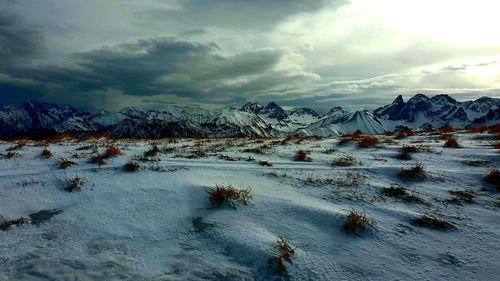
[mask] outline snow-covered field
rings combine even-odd
[[[358,148],[355,141],[339,146],[337,138],[291,140],[275,139],[179,139],[175,141],[120,140],[109,143],[105,140],[80,142],[71,140],[48,144],[47,148],[55,155],[50,158],[41,157],[44,143],[28,141],[24,147],[14,147],[16,143],[0,143],[0,207],[0,213],[6,221],[22,218],[43,210],[57,209],[63,211],[37,224],[32,221],[0,231],[0,280],[324,280],[497,280],[500,275],[500,196],[495,186],[485,182],[484,178],[489,169],[500,167],[500,155],[489,139],[493,135],[461,132],[455,134],[462,148],[445,148],[438,135],[420,134],[399,140],[392,136],[378,136],[382,143],[370,148]],[[217,185],[231,185],[239,189],[250,188],[253,196],[248,205],[237,203],[235,208],[211,205],[206,191]],[[287,271],[280,274],[270,269],[268,264],[279,234],[297,249],[290,262],[285,262]],[[374,222],[365,229],[352,234],[343,229],[347,214],[352,210],[363,212]],[[426,212],[451,223],[448,229],[436,229],[419,225],[413,221]],[[104,152],[109,144],[119,148],[122,154],[105,160],[107,164],[101,166],[88,162],[92,155]],[[417,163],[422,163],[426,172],[417,179],[398,178],[401,168],[408,168]],[[397,159],[402,145],[418,147],[409,160]],[[66,192],[68,182],[77,176],[82,180],[81,190]],[[300,150],[306,150],[310,161],[294,161],[294,154]],[[134,172],[124,171],[124,164],[135,160],[141,168]],[[144,152],[150,150],[155,143],[161,151],[157,156],[143,158]],[[58,161],[64,157],[78,164],[61,170]],[[260,165],[258,161],[269,161],[272,167]],[[449,191],[466,191],[453,194]]]

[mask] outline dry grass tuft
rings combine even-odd
[[[217,185],[216,187],[211,189],[207,189],[206,192],[208,193],[210,202],[215,206],[220,207],[226,203],[229,207],[236,208],[237,202],[247,205],[252,197],[251,193],[251,189],[237,189],[231,185],[221,186]]]
[[[45,158],[49,158],[53,157],[53,153],[49,150],[50,149],[44,148],[41,154],[41,156]]]
[[[378,144],[380,143],[380,141],[377,137],[371,136],[365,136],[358,140],[357,144],[358,148],[368,148],[373,147]]]
[[[107,147],[105,155],[108,157],[114,157],[119,155],[123,153],[121,151],[118,147],[112,146],[108,146],[110,147]]]
[[[485,181],[489,183],[497,186],[497,190],[499,190],[500,192],[500,170],[496,169],[491,169],[487,174],[485,177]]]
[[[391,197],[403,200],[404,202],[409,204],[411,203],[415,203],[424,205],[429,206],[430,204],[425,201],[420,197],[415,194],[410,193],[406,188],[400,186],[396,186],[394,185],[388,188],[385,188],[382,190],[382,194]]]
[[[335,159],[328,164],[333,167],[335,166],[339,166],[343,167],[356,165],[360,163],[353,158],[355,157],[349,155],[350,156],[345,156]]]
[[[263,166],[270,167],[273,165],[271,162],[267,161],[259,161],[259,165]]]
[[[332,154],[337,151],[336,150],[335,148],[325,148],[323,152],[325,154]]]
[[[12,220],[8,220],[4,218],[4,217],[0,215],[0,219],[1,221],[0,226],[0,230],[4,231],[11,227],[12,226],[17,226],[21,225],[26,224],[30,221],[29,220],[25,218],[20,218]]]
[[[76,176],[72,178],[66,179],[66,186],[64,189],[65,191],[72,192],[80,190],[84,183],[83,179],[76,175]]]
[[[138,170],[139,170],[140,166],[140,164],[136,162],[130,161],[132,162],[127,162],[124,166],[124,170],[128,172],[134,172]]]
[[[6,149],[7,152],[16,151],[20,150],[26,146],[26,143],[24,142],[19,142],[19,143],[10,147]]]
[[[391,197],[395,197],[399,198],[402,197],[409,195],[409,193],[407,189],[403,187],[399,186],[394,186],[394,185],[388,188],[384,188],[382,191],[383,194]]]
[[[411,160],[412,158],[412,157],[410,153],[406,151],[402,151],[397,155],[397,159],[404,160]]]
[[[349,142],[354,141],[355,141],[363,135],[362,131],[358,130],[351,134],[345,134],[340,137],[338,145],[341,146]]]
[[[291,263],[293,258],[295,254],[296,247],[292,247],[288,241],[283,236],[279,235],[277,238],[277,241],[275,247],[268,250],[272,256],[268,261],[268,264],[271,270],[281,275],[287,275],[287,268],[285,264],[286,262]]]
[[[423,179],[425,176],[425,169],[423,165],[421,164],[416,164],[416,165],[406,168],[401,168],[400,172],[398,173],[398,177],[402,179]]]
[[[16,151],[9,151],[1,155],[1,158],[10,159],[20,158],[21,156],[21,154]]]
[[[415,153],[419,150],[418,149],[416,146],[404,145],[405,146],[401,147],[401,152],[414,153]]]
[[[77,165],[77,163],[71,160],[65,158],[61,158],[59,161],[59,168],[61,169],[65,169],[75,165]]]
[[[406,131],[398,132],[395,137],[397,139],[404,139],[408,137],[412,136],[416,133],[413,132],[415,131],[410,130]]]
[[[152,148],[144,152],[143,156],[146,158],[155,157],[159,154],[160,150],[157,145],[154,145]]]
[[[457,139],[453,137],[448,137],[444,144],[444,147],[449,148],[461,148],[462,146],[458,143]]]
[[[414,219],[412,223],[417,226],[424,227],[426,227],[434,229],[445,230],[454,228],[454,223],[446,220],[435,215],[434,214],[424,213],[419,217],[415,219]]]
[[[308,162],[312,161],[312,158],[309,156],[310,152],[308,151],[303,150],[299,150],[295,155],[294,157],[294,161],[297,161]]]
[[[475,200],[476,196],[475,192],[472,190],[451,190],[447,191],[454,197],[451,198],[446,200],[446,202],[455,204],[462,205],[462,203],[472,204],[477,202]]]
[[[90,163],[95,164],[99,166],[101,166],[107,164],[107,159],[106,155],[102,155],[98,154],[97,155],[93,155],[90,159]]]
[[[259,147],[249,148],[242,150],[242,152],[247,153],[261,154],[265,154],[266,152],[267,151],[271,149],[272,147],[268,145],[264,144],[260,146]]]
[[[359,233],[363,231],[369,226],[373,225],[375,223],[373,219],[367,217],[365,212],[361,212],[353,210],[350,210],[347,216],[343,225],[343,229],[348,232],[351,233]]]

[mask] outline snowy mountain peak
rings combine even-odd
[[[392,104],[397,104],[404,103],[404,101],[402,95],[398,95],[395,99]]]
[[[261,105],[255,102],[249,102],[247,103],[241,107],[240,111],[248,112],[257,114],[261,112],[264,107]]]
[[[334,106],[336,107],[331,108],[327,114],[324,115],[327,116],[338,115],[346,113],[346,111],[344,111],[342,107],[338,106]]]
[[[430,100],[430,98],[423,94],[419,94],[421,93],[415,95],[407,101],[409,102],[407,103],[412,103],[425,102],[429,100]]]
[[[448,95],[444,94],[440,94],[435,96],[430,99],[433,102],[439,102],[452,104],[456,104],[457,102],[457,101]]]
[[[314,117],[318,118],[321,116],[317,112],[310,108],[306,107],[302,107],[300,108],[296,108],[289,113],[290,116],[296,115],[297,116],[309,115]]]
[[[286,119],[288,119],[288,115],[283,108],[273,101],[270,101],[260,113],[265,114],[266,114],[268,118],[272,118],[277,120],[279,121],[283,121]]]

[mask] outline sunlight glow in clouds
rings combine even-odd
[[[70,3],[59,0],[0,0],[0,39],[5,46],[0,51],[0,61],[4,66],[0,71],[0,94],[8,97],[3,100],[14,101],[29,98],[72,103],[80,103],[82,107],[96,108],[100,104],[119,104],[149,102],[175,102],[238,106],[249,100],[263,102],[274,100],[288,106],[308,104],[321,110],[331,106],[320,101],[329,100],[346,107],[366,107],[367,103],[386,104],[399,93],[408,96],[419,92],[451,94],[458,98],[470,98],[483,95],[500,97],[500,16],[500,1],[478,0],[350,0],[252,0],[122,0],[74,0]]]

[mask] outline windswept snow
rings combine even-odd
[[[371,149],[359,149],[352,143],[339,147],[337,139],[292,139],[288,143],[273,139],[180,139],[172,141],[119,140],[112,143],[124,152],[100,167],[88,162],[95,146],[101,154],[107,145],[104,140],[80,142],[69,140],[47,146],[56,156],[50,159],[40,158],[43,143],[30,142],[17,150],[19,157],[0,159],[0,215],[10,220],[48,209],[61,209],[62,213],[37,226],[27,224],[0,231],[0,280],[299,280],[496,280],[500,274],[500,201],[494,187],[484,182],[484,175],[489,168],[499,167],[499,154],[488,141],[474,139],[488,134],[458,133],[457,138],[464,148],[447,150],[436,136],[420,134],[401,140],[378,136],[392,141]],[[253,197],[249,205],[215,208],[209,204],[206,189],[229,183],[239,188],[251,188]],[[275,245],[277,235],[282,235],[297,249],[292,263],[286,263],[289,275],[284,277],[268,269],[269,250]],[[362,234],[348,234],[341,228],[347,213],[351,209],[363,211],[377,223]],[[415,226],[410,222],[424,212],[434,213],[454,223],[455,229],[444,231]],[[427,204],[409,203],[382,195],[382,189],[398,184],[424,200]],[[421,162],[429,173],[421,181],[403,181],[396,176],[400,169]],[[473,190],[476,204],[453,203],[449,190]],[[361,113],[344,117],[375,132],[378,127],[370,115]],[[395,158],[403,144],[419,146],[422,151],[412,154],[414,160],[404,161]],[[85,181],[81,191],[70,193],[64,191],[65,180],[77,175]],[[351,154],[358,164],[348,167],[331,167],[328,162]],[[156,143],[162,151],[158,157],[141,162],[137,158]],[[300,149],[311,151],[312,162],[293,162],[293,155]],[[124,172],[123,165],[132,158],[138,160],[143,169],[133,173]],[[227,111],[222,119],[229,123],[244,123],[247,117]],[[79,164],[64,170],[58,169],[58,158],[68,158]],[[0,143],[0,154],[15,144]],[[259,166],[260,159],[272,162],[272,167]],[[346,132],[352,128],[335,128],[333,123],[330,129]],[[336,148],[336,152],[324,154],[326,148]],[[258,147],[262,153],[248,152]]]

